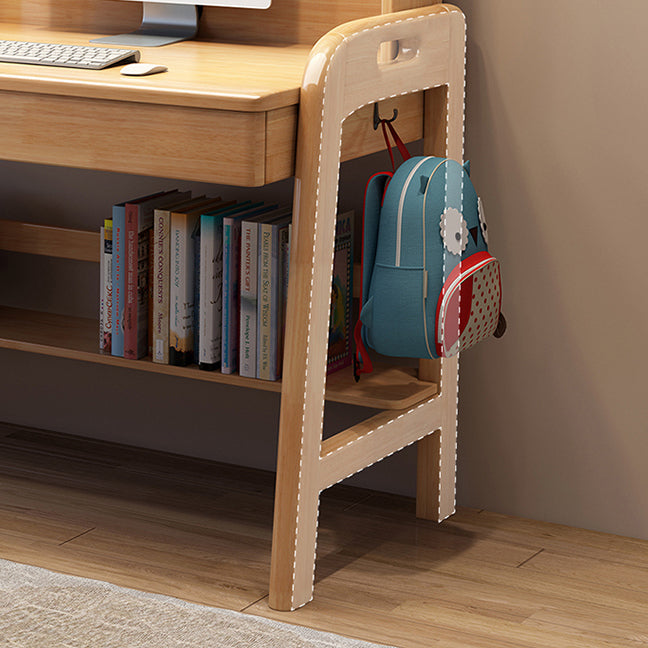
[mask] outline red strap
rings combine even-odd
[[[387,122],[385,120],[381,120],[381,125],[383,134],[386,144],[387,150],[389,154],[391,162],[392,169],[395,173],[395,163],[391,145],[387,134],[386,125]]]
[[[404,161],[410,158],[411,156],[405,145],[401,139],[396,132],[391,122],[387,121],[387,125],[402,157]]]
[[[389,120],[382,119],[380,121],[382,128],[383,134],[392,165],[392,168],[395,172],[395,163],[392,151],[393,146],[390,142],[387,132],[388,127],[394,141],[395,145],[398,149],[404,161],[410,158],[411,156],[405,145],[397,133]]]
[[[354,329],[354,339],[356,346],[356,351],[354,357],[353,369],[356,382],[359,380],[361,373],[371,373],[373,370],[373,366],[369,355],[367,352],[361,337],[362,322],[359,318]]]
[[[362,328],[362,323],[359,318],[353,332],[356,348],[353,366],[355,380],[358,381],[361,373],[370,373],[374,370],[370,357],[362,340],[361,332]],[[395,162],[392,150],[393,146],[391,145],[387,131],[387,127],[404,161],[410,158],[411,155],[389,120],[381,119],[380,121],[384,138],[391,162],[392,168],[395,172]],[[364,276],[364,217],[363,219],[363,243],[361,267],[362,276]]]

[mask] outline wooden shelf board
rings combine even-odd
[[[22,351],[146,371],[163,374],[276,392],[281,392],[281,381],[274,382],[223,374],[218,371],[200,371],[197,366],[179,367],[154,363],[150,359],[132,360],[112,356],[98,352],[98,324],[96,320],[59,315],[2,306],[0,310],[0,347]],[[372,375],[362,377],[360,383],[355,383],[350,369],[335,372],[327,380],[326,400],[379,409],[404,409],[434,395],[437,390],[436,384],[416,380],[414,369],[387,366],[378,366]]]

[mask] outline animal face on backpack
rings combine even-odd
[[[499,262],[488,253],[488,231],[483,208],[469,177],[469,168],[449,159],[433,157],[413,157],[408,159],[393,173],[378,173],[369,180],[365,195],[363,258],[363,304],[360,317],[362,342],[385,355],[424,358],[449,357],[472,346],[495,332],[500,318],[501,288]],[[365,358],[359,350],[357,360],[363,365]]]

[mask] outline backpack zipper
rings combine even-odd
[[[403,217],[403,211],[406,194],[410,183],[414,175],[421,165],[433,156],[425,157],[416,164],[407,177],[400,195],[397,216],[396,249],[395,266],[400,268],[401,260],[402,223]]]

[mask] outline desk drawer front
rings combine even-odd
[[[113,101],[28,93],[0,92],[0,142],[0,156],[5,159],[129,173],[243,186],[259,186],[265,182],[265,113],[250,113]]]

